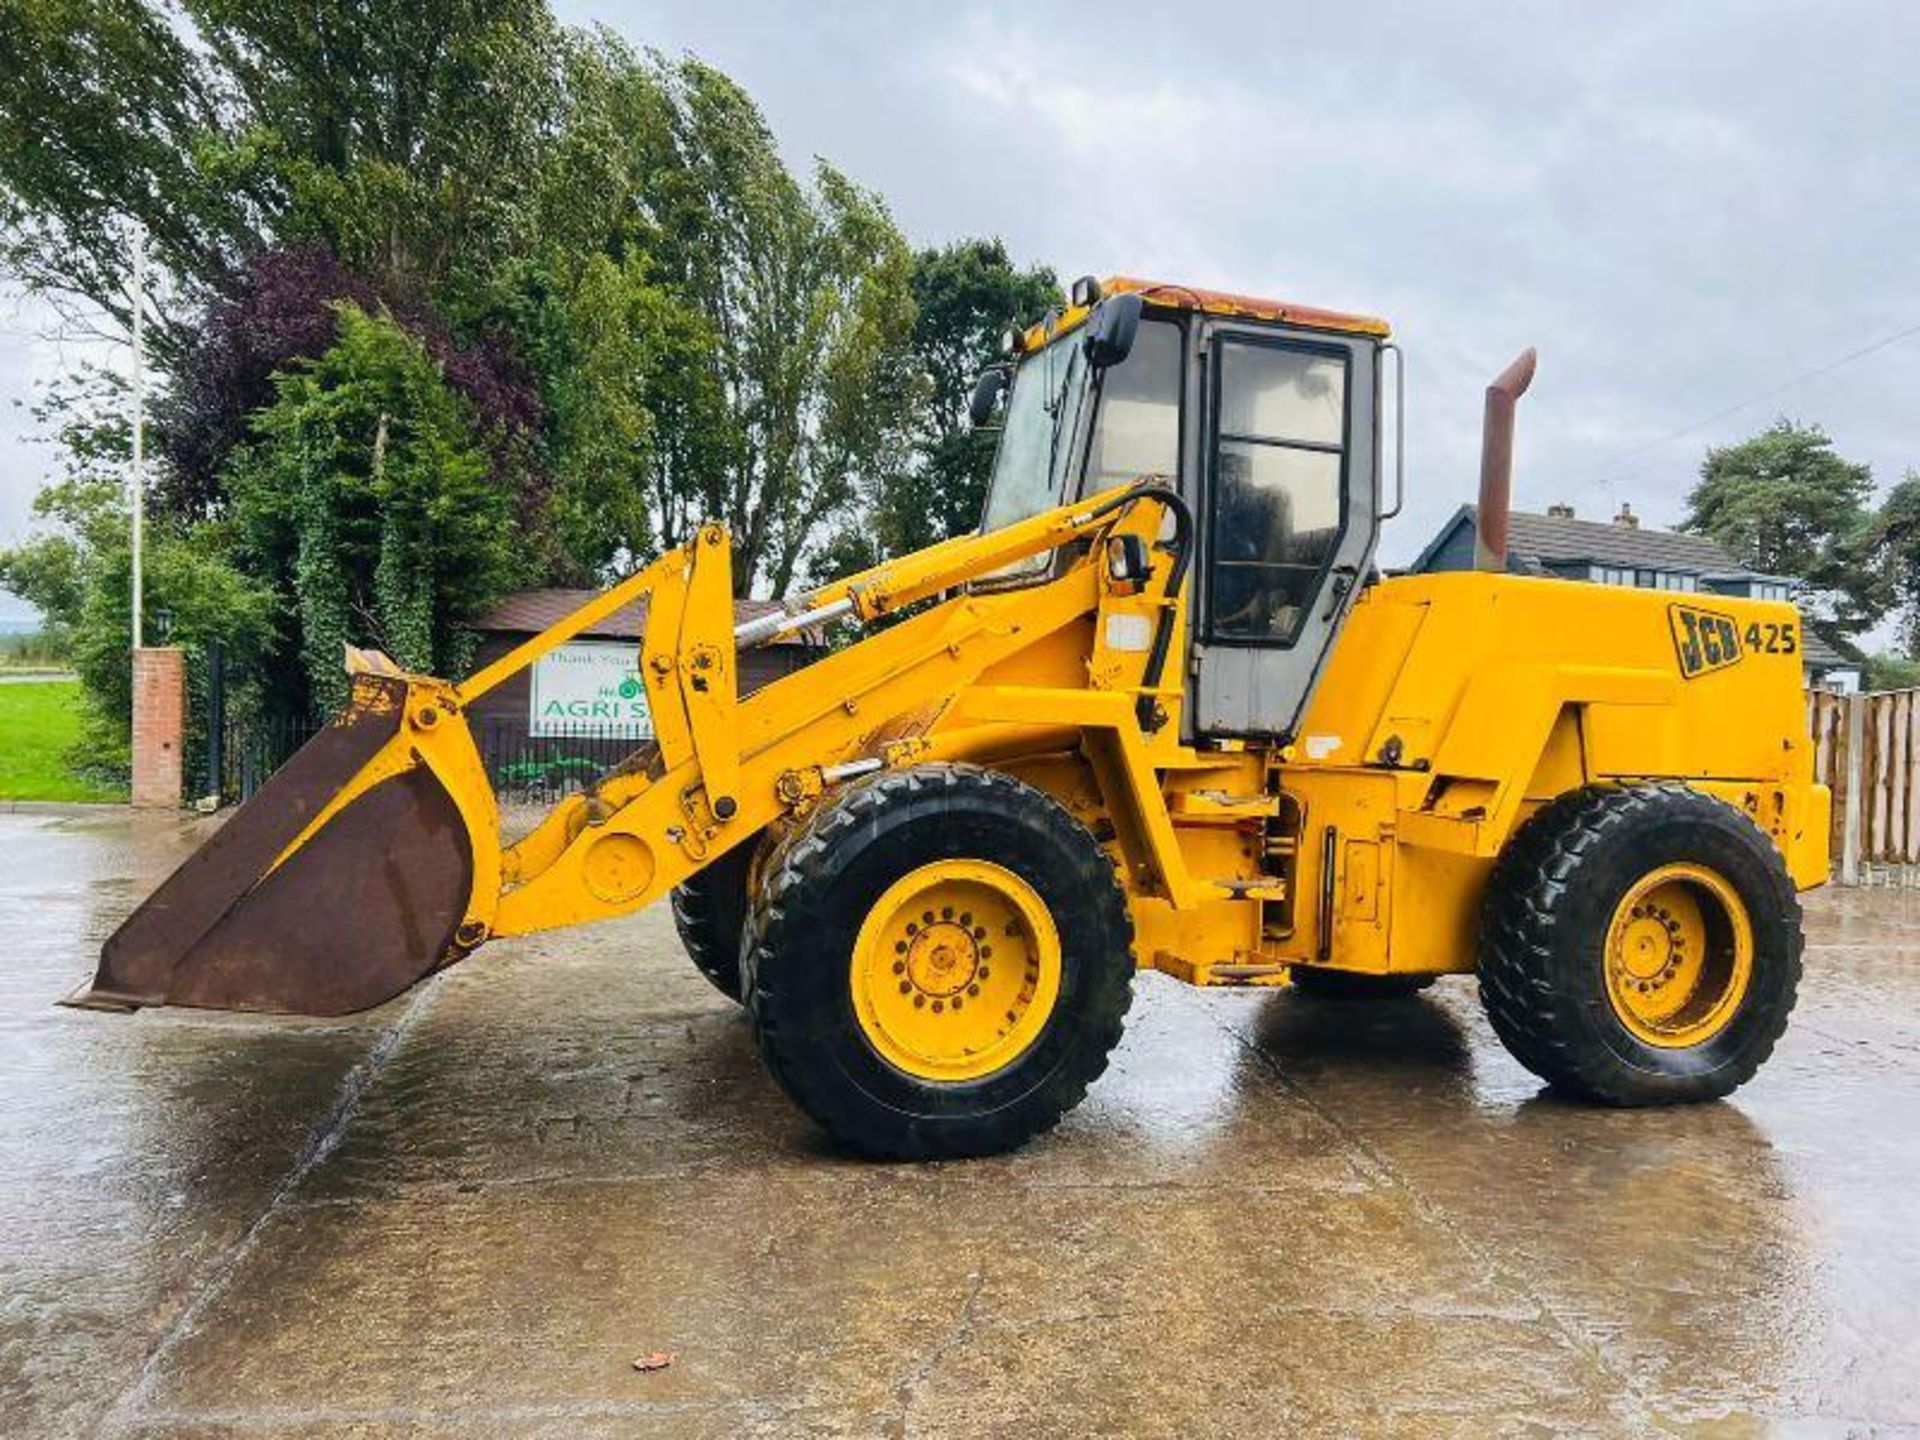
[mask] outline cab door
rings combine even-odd
[[[1342,620],[1372,562],[1377,532],[1377,344],[1373,339],[1218,322],[1204,330],[1205,422],[1202,434],[1199,621],[1191,653],[1195,731],[1204,736],[1291,736]]]

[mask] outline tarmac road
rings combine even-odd
[[[1204,993],[1143,976],[1125,1045],[1086,1105],[1045,1141],[996,1161],[917,1167],[862,1164],[831,1152],[760,1072],[745,1023],[685,962],[663,910],[604,927],[494,946],[397,1002],[343,1024],[160,1012],[125,1018],[52,1008],[89,974],[98,942],[191,844],[202,823],[105,809],[91,815],[0,815],[0,1433],[166,1435],[956,1435],[1582,1432],[1604,1434],[1920,1431],[1920,892],[1834,890],[1811,898],[1807,978],[1792,1028],[1770,1067],[1732,1103],[1661,1112],[1603,1112],[1549,1099],[1496,1045],[1464,980],[1392,1006],[1337,1005],[1282,993]],[[631,1360],[658,1350],[673,1364],[638,1374]]]

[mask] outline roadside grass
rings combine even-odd
[[[36,800],[102,802],[125,801],[125,791],[72,775],[66,757],[80,735],[81,691],[77,681],[17,681],[0,685],[0,800]]]

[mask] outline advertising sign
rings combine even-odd
[[[529,734],[538,737],[581,735],[650,739],[654,734],[648,702],[638,668],[638,646],[632,643],[577,642],[560,645],[533,664],[530,680]]]

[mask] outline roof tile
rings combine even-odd
[[[1604,565],[1668,570],[1686,574],[1747,573],[1747,569],[1710,537],[1581,519],[1514,511],[1509,515],[1508,548],[1536,561],[1585,561]]]

